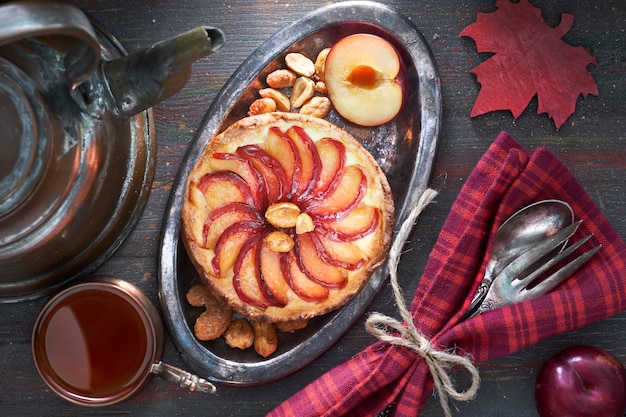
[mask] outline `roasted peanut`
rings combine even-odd
[[[295,82],[291,94],[290,101],[292,107],[297,108],[301,107],[305,103],[313,97],[315,93],[315,83],[310,78],[304,77],[299,77]]]
[[[272,226],[279,228],[286,228],[295,227],[297,218],[300,214],[300,209],[296,204],[289,202],[281,202],[270,205],[265,212],[265,218]]]
[[[323,95],[327,95],[328,93],[328,91],[325,82],[321,81],[317,81],[315,84],[315,91],[318,93]]]
[[[250,106],[248,113],[250,116],[268,113],[276,111],[277,106],[275,101],[271,98],[267,97],[262,97],[262,98],[255,100]]]
[[[302,114],[309,115],[316,117],[323,118],[327,116],[331,109],[331,102],[327,97],[319,96],[312,97],[307,103],[303,104],[299,112]]]
[[[285,63],[289,69],[300,75],[307,77],[312,77],[315,72],[315,65],[311,59],[300,53],[290,53],[285,56]]]
[[[275,252],[286,253],[290,251],[294,247],[295,243],[291,236],[281,231],[275,230],[266,235],[263,239],[269,249]]]
[[[275,101],[276,109],[287,113],[290,109],[290,100],[288,96],[284,93],[276,89],[272,88],[267,88],[259,90],[259,95],[263,98],[270,98]]]
[[[267,75],[266,80],[267,85],[272,88],[279,89],[284,88],[288,88],[292,87],[297,77],[293,71],[286,69],[279,69],[274,71]]]
[[[266,323],[255,321],[253,321],[254,337],[254,347],[256,352],[263,357],[267,357],[276,351],[278,344],[278,338],[276,330],[276,326],[272,323]]]
[[[296,234],[302,234],[313,231],[315,227],[312,219],[309,214],[305,213],[300,213],[296,219],[296,224],[295,226],[296,230]]]
[[[253,346],[254,340],[254,331],[248,320],[244,318],[237,318],[239,319],[232,320],[223,335],[227,345],[233,348],[238,348],[243,350]]]
[[[205,285],[198,284],[191,287],[186,295],[187,300],[192,306],[199,307],[205,307],[205,311],[196,319],[194,326],[194,333],[197,338],[202,341],[212,340],[220,337],[225,331],[229,325],[232,317],[232,310],[223,306],[213,295]]]
[[[318,54],[314,66],[315,72],[315,76],[319,81],[324,81],[325,77],[325,65],[326,59],[331,48],[325,48]]]
[[[295,320],[284,322],[280,322],[276,323],[277,329],[282,332],[289,333],[306,328],[308,324],[308,320],[304,319],[299,320]]]

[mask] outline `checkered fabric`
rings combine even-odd
[[[502,132],[480,160],[455,201],[430,256],[410,307],[411,314],[418,329],[439,349],[455,349],[456,353],[469,356],[474,364],[504,356],[525,348],[549,337],[599,321],[626,309],[626,245],[596,205],[564,165],[544,147],[531,153],[523,148],[506,132]],[[543,297],[499,309],[459,322],[483,276],[492,238],[499,225],[518,209],[533,202],[553,198],[565,200],[572,206],[576,219],[584,220],[576,236],[581,237],[594,232],[594,237],[579,249],[580,253],[600,243],[604,246],[585,266],[558,288]],[[378,341],[344,363],[329,371],[277,407],[269,416],[311,417],[316,416],[376,416],[390,404],[395,404],[391,416],[416,416],[423,408],[433,389],[433,381],[425,361],[407,348],[394,346]]]

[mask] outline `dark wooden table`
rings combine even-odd
[[[399,268],[406,294],[411,295],[451,205],[472,168],[501,130],[506,130],[529,149],[545,145],[569,167],[621,235],[626,238],[626,8],[622,0],[589,1],[535,0],[531,1],[543,10],[545,20],[554,27],[563,12],[575,15],[574,25],[565,38],[568,43],[585,47],[598,61],[590,70],[599,87],[600,95],[578,100],[576,111],[558,132],[547,115],[538,115],[536,98],[517,121],[507,112],[495,112],[471,120],[469,114],[480,87],[469,70],[484,60],[471,39],[458,37],[461,30],[475,21],[477,13],[494,11],[495,0],[390,0],[384,2],[396,7],[414,22],[429,43],[439,67],[443,96],[443,115],[441,139],[431,186],[440,191],[437,203],[426,208]],[[190,81],[178,94],[154,108],[158,140],[158,160],[152,192],[142,217],[125,243],[97,272],[118,276],[140,286],[157,305],[157,252],[164,208],[181,159],[208,106],[237,67],[274,32],[308,12],[324,5],[324,1],[305,0],[297,1],[128,0],[72,1],[110,30],[130,52],[200,25],[215,25],[226,31],[227,43],[219,53],[196,63]],[[39,377],[31,360],[30,337],[35,318],[45,300],[0,305],[0,416],[86,416],[106,415],[179,416],[261,416],[316,378],[373,342],[373,338],[364,330],[362,319],[322,357],[300,371],[273,384],[244,388],[219,385],[215,397],[188,392],[157,378],[141,393],[127,402],[103,409],[87,409],[67,403],[50,391]],[[453,405],[454,416],[536,416],[533,392],[536,373],[541,362],[562,348],[576,344],[591,344],[604,348],[626,363],[626,312],[574,332],[557,336],[508,357],[478,365],[483,380],[476,400]],[[370,309],[393,315],[394,305],[389,287],[384,289]],[[164,358],[167,363],[186,367],[168,338]],[[442,414],[437,400],[431,399],[421,415],[438,417]]]

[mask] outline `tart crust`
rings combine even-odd
[[[203,281],[224,304],[243,315],[258,321],[271,322],[282,322],[307,319],[327,313],[341,307],[354,297],[366,284],[376,268],[384,261],[390,247],[393,233],[394,205],[391,189],[384,174],[370,153],[350,134],[324,119],[293,113],[278,112],[247,117],[236,122],[210,141],[196,165],[188,177],[181,219],[182,239],[192,262]],[[332,138],[341,142],[346,148],[346,166],[357,165],[366,173],[367,189],[359,205],[374,207],[379,213],[375,229],[351,241],[364,255],[364,261],[358,268],[342,269],[342,273],[347,277],[343,286],[336,288],[328,288],[327,298],[320,300],[304,299],[291,289],[286,294],[287,302],[282,305],[258,306],[241,299],[235,287],[233,269],[216,274],[212,262],[216,252],[213,248],[207,247],[203,232],[206,219],[213,210],[205,195],[198,187],[200,180],[208,174],[215,172],[210,163],[211,157],[217,153],[236,153],[239,146],[255,144],[263,148],[268,132],[273,125],[286,132],[292,125],[302,127],[315,144],[322,138]],[[261,207],[259,211],[262,216],[266,207]],[[297,204],[297,195],[290,198]],[[274,228],[268,223],[268,230]],[[298,235],[292,232],[296,239]]]

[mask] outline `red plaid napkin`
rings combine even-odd
[[[418,329],[439,350],[454,348],[457,354],[468,355],[474,363],[490,360],[521,350],[551,336],[573,330],[608,317],[626,309],[626,246],[602,213],[563,164],[545,148],[539,148],[532,154],[523,148],[504,131],[483,156],[463,187],[452,208],[430,256],[409,310]],[[565,283],[546,296],[485,313],[459,323],[484,272],[490,242],[499,224],[520,208],[530,203],[549,198],[563,199],[572,205],[576,219],[584,220],[576,236],[594,233],[594,237],[580,248],[580,252],[602,243],[603,247],[589,262]],[[393,416],[416,416],[423,408],[433,389],[433,380],[425,360],[408,349],[378,341],[354,357],[323,375],[275,409],[269,416],[376,416],[390,404],[395,403]]]

